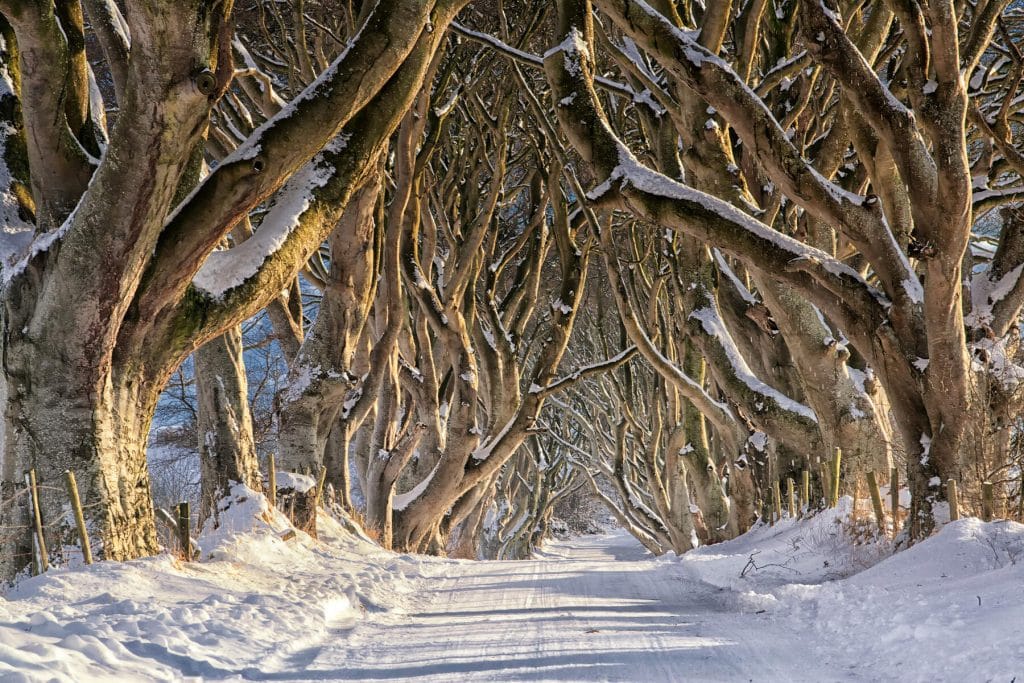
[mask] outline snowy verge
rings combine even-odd
[[[836,508],[819,511],[803,519],[785,518],[773,526],[759,524],[742,536],[727,542],[699,548],[684,555],[681,562],[692,577],[719,587],[745,592],[792,584],[816,584],[848,577],[872,566],[892,554],[892,548],[887,539],[869,532],[860,544],[853,537],[851,519],[852,499],[844,495]]]
[[[1024,611],[1024,525],[1008,521],[985,523],[973,517],[946,524],[937,534],[895,555],[890,542],[883,538],[857,543],[864,527],[850,524],[851,499],[843,498],[840,507],[801,521],[784,520],[772,527],[760,526],[732,541],[691,551],[676,561],[688,576],[720,588],[731,608],[768,621],[766,628],[782,628],[799,634],[807,649],[800,659],[814,662],[840,679],[924,681],[1024,681],[1024,650],[1020,634]]]
[[[393,556],[347,533],[332,519],[321,515],[318,526],[321,542],[293,529],[281,513],[273,511],[263,495],[237,485],[220,514],[220,527],[200,536],[203,562],[184,563],[167,554],[124,563],[99,562],[89,567],[50,570],[45,576],[24,580],[0,599],[0,680],[7,682],[34,681],[166,681],[264,677],[265,672],[287,670],[289,658],[357,627],[368,612],[387,619],[385,604],[398,605],[402,591],[385,585],[389,573],[381,567]]]

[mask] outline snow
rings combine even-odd
[[[276,472],[276,485],[278,489],[291,489],[299,493],[305,493],[316,487],[316,481],[312,476],[295,473],[285,472]]]
[[[986,72],[983,68],[977,68],[969,83],[970,90],[976,90],[980,89],[983,83]]]
[[[990,272],[986,269],[974,275],[971,280],[970,290],[972,303],[970,312],[965,318],[965,324],[978,326],[989,324],[993,318],[992,307],[1011,293],[1017,285],[1024,270],[1024,263],[1012,269],[997,280],[992,280]]]
[[[969,345],[974,355],[972,362],[972,369],[978,372],[988,372],[995,378],[1001,381],[1004,389],[1013,390],[1024,380],[1024,367],[1014,362],[1013,354],[1007,346],[1007,339],[982,339]]]
[[[585,57],[589,52],[586,42],[582,35],[576,27],[572,27],[571,31],[561,43],[551,48],[544,53],[543,59],[546,60],[552,56],[561,52],[565,54],[565,67],[568,73],[578,75],[579,71],[575,60],[569,56],[573,54],[578,54]]]
[[[282,394],[282,401],[285,403],[291,403],[300,399],[304,393],[311,385],[314,379],[320,376],[321,370],[319,366],[312,367],[307,363],[298,362],[294,364],[289,374],[286,385]]]
[[[237,482],[232,488],[230,494],[219,506],[216,529],[208,522],[199,541],[201,553],[201,559],[224,558],[232,555],[225,548],[239,543],[243,546],[249,543],[254,535],[258,539],[267,534],[274,534],[276,528],[286,528],[289,522],[279,511],[272,510],[266,497]],[[298,487],[291,479],[303,476],[280,472],[278,476],[278,482],[284,481],[283,487]]]
[[[754,449],[760,452],[764,452],[767,446],[768,437],[764,432],[756,431],[749,436],[748,441]]]
[[[215,298],[221,298],[233,289],[238,287],[257,274],[265,261],[280,249],[299,225],[303,215],[313,203],[315,191],[327,184],[335,172],[335,168],[325,161],[325,155],[336,154],[347,145],[347,135],[339,135],[320,153],[293,176],[275,196],[274,203],[263,219],[258,230],[248,239],[229,249],[212,252],[193,278],[193,285]]]
[[[479,446],[472,453],[472,458],[478,461],[483,461],[488,459],[497,445],[502,442],[517,421],[517,416],[515,413],[506,423],[502,429],[495,436]],[[530,393],[534,394],[539,392],[532,391],[537,384],[531,384]]]
[[[440,465],[440,460],[428,475],[413,488],[407,492],[402,494],[395,494],[392,499],[392,509],[399,511],[404,510],[421,495],[428,487],[436,473]]]
[[[485,44],[489,45],[519,61],[542,67],[544,62],[542,57],[518,49],[489,34],[471,30],[457,22],[451,22],[451,27],[454,32],[464,35]],[[606,89],[617,94],[629,97],[634,103],[646,105],[658,118],[666,112],[654,99],[652,94],[648,89],[638,92],[626,84],[599,75],[594,78],[594,82]],[[573,45],[570,43],[565,42],[545,52],[544,58]],[[655,82],[660,80],[649,74],[648,67],[641,62],[637,62],[637,67]],[[572,103],[572,95],[560,101],[561,106],[567,106]]]
[[[901,285],[911,302],[917,304],[923,303],[924,299],[924,292],[923,287],[920,282],[916,277],[909,277],[902,280]]]
[[[18,201],[11,187],[13,175],[7,164],[5,155],[0,153],[0,266],[5,265],[15,254],[19,254],[31,243],[34,232],[34,226],[21,218]],[[8,70],[4,64],[0,64],[0,100],[15,97],[13,84]],[[18,132],[7,123],[0,123],[0,151],[6,151],[10,138]]]
[[[454,88],[447,101],[444,103],[434,108],[434,113],[437,118],[442,119],[448,115],[454,108],[457,100],[461,92],[461,88]]]
[[[825,270],[833,275],[850,280],[865,288],[876,301],[885,306],[890,303],[884,295],[866,282],[857,271],[829,254],[778,231],[722,200],[687,186],[649,168],[639,161],[629,148],[618,141],[618,164],[604,181],[587,193],[587,199],[598,200],[611,190],[617,182],[623,191],[630,186],[643,193],[697,204],[707,211],[720,216],[742,230],[792,256],[792,263],[803,261],[820,264]],[[837,186],[828,190],[838,199],[844,197],[853,203],[861,199],[859,195],[847,193]],[[912,300],[918,295],[914,280],[909,278],[902,283]],[[919,297],[923,302],[923,289]]]
[[[557,313],[558,312],[562,313],[563,315],[567,315],[571,313],[573,309],[570,305],[563,302],[561,298],[556,298],[551,305],[552,310]]]
[[[734,541],[689,552],[682,561],[698,578],[730,590],[740,610],[763,611],[772,629],[793,629],[808,646],[798,660],[811,670],[801,670],[801,680],[892,680],[893,676],[909,681],[1010,680],[1024,669],[1024,658],[1016,635],[1024,608],[1024,596],[1018,588],[1024,576],[1024,526],[1006,521],[985,524],[973,518],[947,524],[936,536],[890,557],[885,542],[854,546],[841,530],[842,513],[827,512],[807,522],[782,521],[773,527],[761,527]],[[739,576],[752,557],[757,567]]]
[[[737,348],[713,301],[709,301],[708,305],[692,312],[689,316],[700,321],[705,332],[709,335],[718,339],[727,356],[736,378],[755,393],[773,401],[783,410],[794,413],[803,418],[816,423],[818,418],[810,408],[788,397],[759,379],[751,370]]]
[[[88,189],[96,178],[94,174],[90,177],[86,192],[82,194],[75,207],[61,225],[49,231],[35,235],[33,225],[23,221],[14,213],[13,196],[0,199],[0,219],[5,220],[4,227],[0,229],[0,266],[2,270],[0,277],[0,283],[6,284],[25,271],[29,262],[39,254],[45,252],[64,239],[74,222],[80,207],[88,195]],[[10,170],[0,158],[0,195],[6,195],[10,187],[11,177]],[[2,98],[4,90],[10,88],[10,82],[6,71],[0,65],[0,98]],[[7,137],[14,131],[0,123],[0,152],[4,147]]]
[[[753,305],[758,303],[758,301],[743,283],[739,279],[735,273],[726,261],[719,249],[713,248],[712,252],[716,261],[719,271],[725,275],[743,300],[747,303]]]
[[[237,486],[217,532],[202,537],[203,561],[185,564],[168,555],[124,563],[103,562],[76,569],[58,569],[19,584],[0,600],[0,678],[6,681],[355,680],[647,680],[733,680],[904,681],[1012,680],[1024,670],[1018,627],[1024,611],[1024,524],[965,519],[947,524],[937,535],[894,555],[890,542],[861,532],[848,497],[837,507],[802,520],[785,519],[772,527],[759,525],[740,539],[654,559],[622,530],[550,543],[528,561],[480,562],[397,555],[352,536],[326,515],[319,518],[319,542],[298,531],[288,542],[279,533],[291,527],[260,495]]]

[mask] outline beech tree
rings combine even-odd
[[[1004,220],[997,254],[982,268],[972,268],[969,246],[973,229],[990,209],[1020,197],[1010,120],[1016,83],[1011,33],[1005,29],[1008,2],[959,3],[808,2],[770,3],[648,4],[641,0],[559,1],[559,44],[543,60],[558,121],[595,180],[587,200],[666,230],[673,249],[681,238],[693,266],[708,266],[718,286],[692,271],[686,283],[693,301],[681,311],[717,385],[733,405],[711,405],[704,384],[683,366],[682,373],[706,419],[739,417],[812,462],[821,447],[807,438],[818,432],[822,443],[867,452],[883,443],[890,417],[905,459],[914,501],[909,528],[912,537],[929,532],[947,479],[978,484],[964,446],[969,441],[1008,443],[1007,414],[1016,404],[1020,261],[1015,253],[1015,222]],[[783,382],[753,371],[756,348],[744,348],[722,310],[729,289],[756,291],[783,338],[798,381],[791,394]],[[628,118],[607,107],[595,88],[595,71],[606,63],[605,46],[618,54],[618,63],[662,106],[669,136],[635,139]],[[631,335],[655,366],[677,374],[643,338],[642,324]],[[694,249],[719,249],[693,261]],[[601,243],[615,244],[614,231],[606,230]]]
[[[415,104],[402,123],[380,168],[386,183],[367,182],[332,236],[319,313],[291,366],[280,412],[282,463],[286,469],[320,472],[348,498],[348,450],[353,445],[362,518],[386,546],[442,552],[450,541],[475,555],[481,521],[497,495],[496,482],[511,475],[507,465],[532,432],[536,415],[548,395],[573,382],[554,377],[571,333],[589,249],[575,242],[577,229],[568,223],[559,167],[531,137],[511,134],[529,125],[530,113],[511,82],[485,78],[501,62],[492,55],[462,47],[437,58]],[[556,499],[537,491],[537,516],[544,516]],[[555,277],[545,286],[542,274],[553,270]]]
[[[196,184],[212,107],[233,84],[232,2],[126,2],[124,17],[113,2],[58,3],[35,1],[0,3],[6,22],[6,83],[15,125],[7,129],[8,152],[24,145],[23,163],[5,187],[8,207],[18,206],[20,223],[7,224],[10,250],[4,269],[4,398],[3,498],[15,491],[21,470],[33,466],[45,481],[56,481],[65,468],[75,471],[105,557],[122,560],[157,550],[144,447],[157,396],[172,371],[191,351],[262,308],[286,287],[331,229],[411,103],[448,24],[464,2],[399,0],[374,4],[348,48],[317,79]],[[90,84],[89,66],[84,57],[84,5],[114,77],[118,113],[108,141],[104,138],[103,104]],[[224,251],[214,251],[233,228],[264,201],[270,205],[252,237]],[[3,574],[9,577],[27,561],[20,538],[3,552]],[[197,187],[184,197],[181,187]]]
[[[570,466],[568,454],[557,447],[548,433],[531,436],[502,471],[494,488],[495,494],[491,503],[478,509],[479,521],[473,520],[462,528],[463,533],[450,544],[453,548],[452,556],[473,559],[525,559],[549,536],[555,511],[560,502],[581,488],[584,483],[578,471]]]

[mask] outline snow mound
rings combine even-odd
[[[728,609],[768,620],[767,628],[781,628],[798,633],[806,648],[800,658],[835,674],[835,680],[970,681],[1010,681],[1024,674],[1024,647],[1020,643],[1020,626],[1024,621],[1024,525],[1006,521],[985,523],[973,517],[946,524],[937,534],[897,554],[888,538],[859,543],[851,520],[852,500],[845,498],[835,510],[827,510],[805,520],[784,520],[772,527],[760,526],[729,542],[697,549],[676,560],[688,575],[718,588]]]
[[[894,587],[893,582],[908,578],[917,585],[923,581],[941,582],[972,578],[990,572],[1024,563],[1024,525],[1004,520],[986,523],[976,518],[965,518],[945,525],[936,535],[897,554],[880,564],[851,578],[849,583],[866,585],[883,580]]]
[[[785,518],[774,525],[760,524],[738,538],[722,543],[698,548],[685,554],[682,559],[683,566],[695,578],[719,587],[744,591],[754,588],[770,588],[784,583],[816,584],[849,576],[870,567],[891,554],[892,548],[886,539],[875,539],[874,543],[858,545],[849,532],[853,499],[844,495],[836,508],[821,510],[803,519]]]
[[[281,512],[271,511],[264,495],[239,485],[222,504],[217,528],[205,530],[198,541],[203,550],[201,562],[184,563],[168,554],[124,563],[104,562],[75,569],[57,569],[19,583],[0,599],[0,681],[166,681],[264,678],[267,672],[294,671],[295,662],[313,655],[330,640],[359,628],[367,612],[386,622],[407,588],[385,584],[389,572],[379,567],[391,556],[348,533],[342,525],[324,514],[318,519],[319,542],[293,529]]]
[[[295,473],[285,472],[278,472],[276,476],[276,484],[279,489],[291,489],[299,493],[306,493],[316,487],[316,481],[312,476]]]
[[[216,518],[207,521],[199,539],[202,559],[233,559],[239,561],[249,561],[252,548],[258,546],[265,550],[267,545],[278,548],[283,547],[284,542],[281,537],[289,531],[295,531],[287,517],[277,510],[272,510],[268,500],[263,494],[253,490],[243,484],[235,483],[229,494],[219,504]],[[239,553],[247,556],[242,558]]]
[[[904,681],[1010,681],[1024,674],[1024,650],[1019,636],[1024,617],[1024,525],[1004,521],[984,523],[977,519],[965,519],[946,525],[938,534],[848,579],[805,590],[793,587],[778,594],[790,599],[786,603],[793,623],[803,623],[811,639],[848,643],[845,659],[878,665],[894,661],[902,665],[886,673],[879,667],[878,676],[895,676]]]

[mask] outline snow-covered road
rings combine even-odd
[[[602,536],[591,536],[550,544],[538,560],[518,562],[466,562],[420,565],[426,579],[423,591],[417,591],[400,634],[362,624],[347,641],[323,649],[310,663],[310,669],[330,669],[356,680],[408,678],[445,680],[531,680],[724,681],[784,679],[771,663],[780,645],[790,651],[797,646],[765,633],[767,623],[761,616],[737,614],[727,591],[687,578],[683,566],[650,559],[636,540],[621,532]]]
[[[0,682],[37,682],[262,680],[573,681],[999,681],[1024,680],[1024,590],[1024,526],[1010,522],[983,523],[973,518],[949,524],[937,536],[893,556],[887,542],[853,543],[843,510],[757,529],[738,539],[675,557],[651,558],[624,532],[551,543],[530,562],[476,562],[391,554],[324,521],[319,542],[301,534],[287,543],[277,536],[286,519],[266,514],[265,501],[254,526],[251,510],[236,534],[224,528],[203,539],[204,562],[184,565],[167,555],[126,563],[102,562],[86,568],[56,570],[21,583],[0,600]]]

